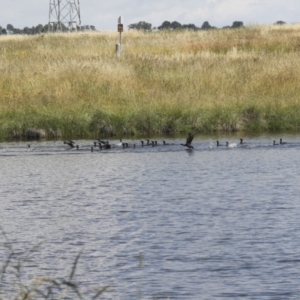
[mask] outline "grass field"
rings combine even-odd
[[[113,133],[120,136],[132,134],[165,134],[190,131],[197,132],[220,130],[228,131],[239,130],[261,131],[270,130],[297,130],[300,126],[300,25],[290,25],[253,26],[237,29],[229,29],[205,31],[178,31],[146,32],[128,31],[123,34],[122,57],[117,58],[115,54],[115,45],[118,40],[118,32],[101,32],[50,34],[31,36],[0,36],[0,138],[22,137],[38,135],[57,136],[88,137]]]

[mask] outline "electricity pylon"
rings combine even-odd
[[[77,27],[81,25],[80,10],[80,5],[79,0],[50,0],[49,11],[49,16],[48,31],[63,31],[68,30],[72,31],[73,29],[77,30]],[[51,27],[52,24],[52,29]]]

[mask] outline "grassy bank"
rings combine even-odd
[[[161,32],[147,33],[132,31],[123,34],[123,57],[116,58],[114,51],[118,36],[115,32],[52,34],[33,36],[0,36],[0,137],[29,135],[28,129],[40,129],[40,135],[85,137],[93,135],[114,133],[119,135],[130,134],[168,133],[192,131],[196,132],[216,130],[279,130],[300,128],[300,25],[255,26],[232,30]]]

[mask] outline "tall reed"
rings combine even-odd
[[[85,283],[79,283],[76,279],[76,271],[81,254],[81,252],[79,252],[70,268],[70,272],[69,275],[61,275],[58,277],[54,278],[47,276],[39,276],[32,278],[32,274],[27,273],[34,265],[36,274],[40,274],[41,271],[37,269],[37,263],[35,262],[33,257],[40,248],[43,243],[37,244],[27,251],[16,250],[13,246],[15,243],[11,242],[0,225],[0,241],[3,240],[0,244],[1,257],[0,278],[0,300],[37,300],[46,299],[50,300],[69,299],[88,299],[95,300],[100,298],[105,293],[110,291],[109,286],[103,286],[95,287],[90,286]],[[31,277],[31,281],[27,279]]]
[[[28,128],[44,129],[50,135],[86,136],[112,133],[121,134],[137,134],[186,132],[191,130],[195,132],[217,130],[265,130],[296,129],[300,128],[299,106],[300,84],[300,25],[251,26],[245,28],[204,31],[178,31],[144,32],[130,31],[123,33],[122,58],[117,58],[114,51],[119,34],[112,32],[101,32],[39,35],[35,36],[0,36],[0,135],[6,137],[10,135],[23,136]]]

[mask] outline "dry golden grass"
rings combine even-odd
[[[0,123],[2,130],[2,136],[15,132],[23,133],[29,127],[42,128],[52,132],[59,130],[68,135],[87,135],[93,133],[104,132],[110,124],[117,133],[165,133],[192,130],[196,131],[213,130],[261,130],[296,129],[300,126],[299,107],[300,85],[300,25],[251,26],[246,28],[206,31],[185,31],[143,32],[131,31],[123,33],[123,53],[121,58],[117,58],[114,51],[118,36],[116,32],[103,32],[41,35],[35,36],[0,36]]]

